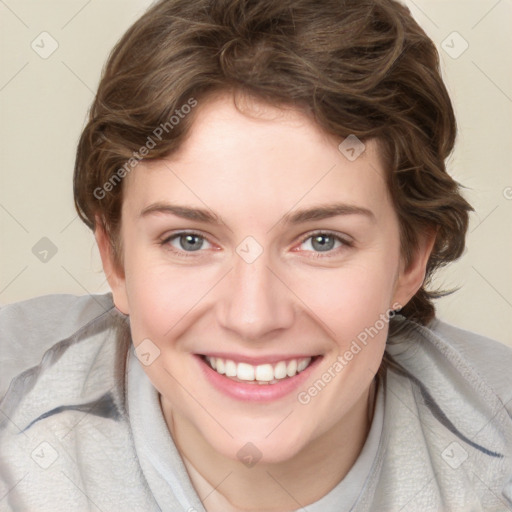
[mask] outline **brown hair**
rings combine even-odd
[[[393,0],[203,0],[161,0],[148,10],[125,34],[111,53],[77,149],[74,179],[75,204],[80,217],[91,229],[95,229],[98,218],[109,235],[117,262],[122,265],[119,235],[123,184],[122,179],[140,159],[160,159],[178,148],[190,130],[194,117],[193,107],[216,91],[228,90],[251,95],[275,105],[288,105],[308,112],[322,129],[341,138],[353,134],[362,140],[377,138],[386,162],[389,188],[400,223],[402,252],[408,263],[420,235],[426,229],[438,230],[435,244],[428,263],[425,283],[401,313],[425,325],[434,315],[433,298],[441,294],[425,289],[434,270],[460,256],[464,248],[470,206],[459,193],[459,185],[446,173],[445,160],[454,146],[456,126],[451,102],[440,75],[438,54],[434,44],[412,18],[407,8]]]

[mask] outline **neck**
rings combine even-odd
[[[161,396],[162,407],[167,424],[186,467],[193,485],[208,512],[280,512],[300,509],[322,498],[343,479],[357,460],[369,432],[374,410],[376,384],[375,379],[361,398],[339,423],[313,440],[292,458],[278,463],[265,463],[261,461],[253,467],[247,468],[238,461],[227,458],[216,452],[195,427],[171,409]]]

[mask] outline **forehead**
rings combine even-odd
[[[385,175],[376,141],[366,141],[363,153],[353,161],[338,147],[345,139],[328,134],[303,112],[294,108],[272,106],[252,98],[244,98],[235,105],[233,95],[225,94],[200,102],[194,114],[194,121],[189,134],[178,150],[164,160],[143,162],[128,176],[128,185],[125,190],[125,203],[140,209],[152,202],[178,199],[192,204],[232,210],[233,214],[246,210],[263,212],[279,208],[288,210],[300,202],[302,206],[336,200],[365,207],[384,205],[388,201]]]

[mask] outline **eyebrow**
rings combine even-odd
[[[285,224],[295,225],[311,221],[315,221],[322,220],[342,215],[363,215],[375,223],[376,217],[372,211],[366,208],[354,205],[337,203],[319,206],[315,206],[288,213],[283,216],[280,221]],[[170,214],[185,219],[216,225],[220,225],[224,224],[221,218],[209,210],[200,208],[194,208],[173,204],[158,202],[145,207],[140,213],[140,217],[145,217],[154,214]]]

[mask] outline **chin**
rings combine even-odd
[[[273,422],[273,426],[269,429],[267,423],[259,429],[253,423],[252,428],[246,428],[242,426],[238,429],[231,429],[230,433],[234,436],[228,439],[223,435],[223,439],[211,438],[206,434],[206,440],[216,452],[228,458],[239,461],[245,464],[247,456],[252,461],[257,459],[257,463],[274,464],[285,462],[295,457],[308,443],[303,424],[299,433],[297,425],[291,418],[293,415],[283,421],[282,417]]]

